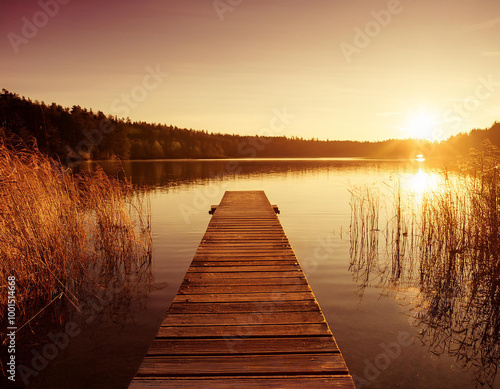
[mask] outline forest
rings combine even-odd
[[[233,135],[181,128],[170,125],[133,121],[86,109],[76,105],[70,108],[53,103],[49,105],[23,97],[3,89],[0,95],[0,138],[6,142],[21,141],[28,143],[35,140],[40,151],[48,155],[59,158],[63,163],[72,164],[85,160],[132,159],[231,158],[311,158],[343,157],[386,158],[413,158],[418,154],[423,154],[428,158],[446,158],[468,153],[471,147],[478,147],[487,139],[496,146],[500,146],[500,123],[496,122],[488,129],[475,129],[467,133],[462,133],[440,142],[405,139],[393,139],[377,142],[365,142],[342,140],[326,140],[280,137],[247,136]]]

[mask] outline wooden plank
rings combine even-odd
[[[243,278],[247,279],[258,278],[258,279],[271,278],[304,278],[302,271],[269,272],[263,271],[249,271],[245,272],[232,272],[220,273],[192,272],[186,273],[186,277],[191,280],[196,279],[212,279]]]
[[[237,267],[240,266],[275,266],[279,265],[298,266],[297,260],[278,260],[270,261],[272,260],[264,261],[256,261],[252,260],[244,261],[234,261],[227,260],[225,261],[193,261],[190,267],[195,267],[200,266],[204,267],[223,266]]]
[[[273,312],[290,312],[313,311],[321,311],[314,300],[307,300],[305,301],[283,301],[279,302],[275,301],[269,302],[262,302],[210,303],[173,303],[168,314],[189,313],[237,313],[241,312],[248,313]]]
[[[208,249],[212,250],[223,249],[229,249],[227,248],[236,249],[245,248],[249,249],[254,248],[260,250],[276,249],[289,248],[289,243],[280,240],[276,241],[262,240],[255,240],[251,242],[238,242],[223,240],[217,241],[205,241],[200,244],[200,249]]]
[[[217,325],[222,326],[251,324],[256,323],[264,325],[267,324],[291,324],[314,323],[324,323],[325,319],[320,311],[307,311],[305,312],[264,312],[211,314],[199,314],[195,313],[185,314],[171,314],[166,317],[162,323],[162,326],[197,326],[208,325],[213,326]]]
[[[205,294],[183,295],[177,295],[174,299],[174,303],[189,302],[245,302],[268,301],[289,301],[296,300],[294,301],[315,300],[314,295],[310,292],[284,292],[282,293],[253,293],[231,294]]]
[[[214,248],[227,246],[234,247],[255,247],[263,249],[270,247],[280,247],[291,243],[287,241],[282,239],[265,239],[265,236],[257,238],[252,239],[254,240],[244,239],[239,240],[223,238],[225,239],[211,239],[209,240],[203,239],[199,246],[203,247]]]
[[[253,292],[266,293],[275,293],[298,292],[309,292],[310,288],[307,284],[289,285],[220,285],[204,286],[189,285],[183,284],[178,293],[183,295],[192,294],[215,294],[213,293],[229,294],[233,293],[245,294]]]
[[[162,338],[172,337],[176,338],[180,337],[193,338],[229,338],[233,337],[238,338],[253,336],[251,337],[279,337],[302,336],[319,336],[332,335],[326,323],[317,324],[315,323],[309,323],[307,324],[289,324],[267,325],[256,324],[227,326],[186,326],[188,327],[178,326],[160,327],[157,337]]]
[[[282,255],[287,254],[291,255],[293,252],[292,250],[282,249],[274,249],[260,250],[254,249],[247,251],[247,256],[251,256],[253,255],[257,256],[262,255],[266,255],[266,256],[275,254]],[[219,249],[215,250],[211,249],[200,249],[195,253],[202,255],[209,253],[212,255],[223,255],[227,256],[228,255],[239,254],[242,250],[230,249],[225,250],[223,249]]]
[[[265,265],[243,266],[218,266],[214,267],[194,266],[190,266],[187,273],[202,272],[212,273],[231,272],[273,272],[300,271],[300,267],[299,269],[297,263],[290,265]]]
[[[229,257],[231,261],[235,258],[261,259],[268,258],[296,257],[295,256],[294,252],[290,250],[286,252],[278,252],[274,253],[266,252],[248,252],[241,251],[237,253],[213,252],[196,253],[196,259],[211,258],[215,257],[220,258],[225,258]]]
[[[213,355],[250,354],[273,354],[322,353],[326,352],[335,353],[339,352],[338,348],[335,342],[331,342],[329,337],[303,337],[289,338],[286,337],[282,338],[257,338],[223,339],[170,339],[166,340],[160,339],[154,342],[149,351],[148,355],[152,356],[169,355]]]
[[[242,256],[238,255],[230,256],[206,255],[198,255],[193,259],[193,263],[208,261],[216,262],[233,261],[247,261],[256,262],[258,261],[263,262],[284,261],[297,261],[295,255],[284,255],[268,256],[270,255],[262,256]]]
[[[262,377],[256,376],[249,378],[246,376],[233,376],[231,377],[194,378],[162,379],[141,378],[134,380],[130,388],[133,389],[143,388],[156,389],[168,388],[187,389],[200,388],[223,389],[232,388],[265,389],[269,388],[274,389],[322,389],[326,388],[335,389],[355,389],[352,378],[347,376],[285,377]]]
[[[235,278],[225,277],[225,275],[219,274],[216,278],[212,275],[202,274],[197,273],[196,277],[190,276],[189,278],[185,278],[181,286],[187,285],[196,286],[205,286],[228,285],[260,285],[264,286],[273,285],[299,285],[308,284],[306,279],[302,274],[298,274],[294,277],[273,277],[251,278]]]
[[[288,354],[285,359],[282,355],[247,355],[213,356],[146,356],[138,372],[137,376],[211,376],[233,374],[242,375],[242,366],[245,366],[245,375],[254,374],[275,374],[280,375],[305,373],[314,374],[325,374],[346,373],[347,369],[342,357],[337,353],[326,354],[320,353],[316,354]]]
[[[268,225],[267,230],[269,231],[265,234],[253,228],[239,229],[232,228],[225,231],[223,227],[220,225],[216,228],[208,228],[203,236],[203,240],[214,241],[221,240],[234,239],[239,242],[246,241],[252,242],[254,240],[260,240],[266,237],[275,240],[288,240],[282,229],[272,225]]]
[[[267,255],[250,255],[252,254],[245,255],[240,254],[236,255],[214,254],[205,254],[201,255],[197,255],[195,258],[195,262],[202,261],[262,261],[266,262],[267,261],[292,260],[297,260],[294,254],[280,255],[271,256]]]
[[[218,233],[218,238],[213,238],[204,237],[200,244],[203,246],[208,246],[212,248],[217,245],[240,246],[279,246],[283,244],[289,243],[287,239],[285,239],[281,236],[277,235],[274,237],[270,236],[267,234],[263,234],[252,236],[251,239],[247,236],[245,236],[241,239],[235,239],[234,237],[230,237],[225,234]]]
[[[341,354],[290,244],[276,215],[275,210],[262,191],[226,192],[220,204],[211,208],[213,216],[178,292],[136,376],[131,384],[130,388],[191,388],[201,386],[205,388],[321,388],[354,389],[354,385]]]
[[[284,240],[288,241],[288,239],[283,237],[283,232],[279,232],[273,231],[266,234],[248,231],[244,233],[228,232],[222,234],[219,228],[217,231],[213,233],[207,232],[204,236],[202,242],[216,242],[220,241],[245,242],[253,243],[255,241],[261,241],[267,239],[274,241],[280,241]]]

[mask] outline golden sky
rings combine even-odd
[[[291,119],[274,131],[276,135],[361,140],[416,137],[439,139],[474,128],[485,128],[500,118],[500,0],[388,0],[200,0],[156,1],[54,0],[20,1],[0,0],[0,87],[49,104],[55,102],[67,106],[77,105],[136,120],[165,123],[194,129],[241,134],[256,134],[269,127],[278,112],[287,112]]]

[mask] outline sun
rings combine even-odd
[[[436,120],[435,115],[431,113],[424,109],[421,109],[420,111],[413,114],[407,116],[407,123],[403,130],[408,134],[410,138],[417,139],[426,139],[431,140],[434,131],[437,123]]]

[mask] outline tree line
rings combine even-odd
[[[35,138],[38,147],[41,151],[69,163],[84,160],[131,159],[198,158],[287,158],[348,157],[384,158],[413,158],[418,154],[423,154],[427,157],[453,157],[459,154],[466,154],[471,147],[479,147],[484,140],[488,139],[495,145],[500,146],[500,124],[495,122],[491,128],[486,130],[473,130],[469,133],[462,133],[439,143],[420,140],[407,140],[393,139],[377,142],[368,142],[306,139],[294,137],[275,137],[253,136],[247,137],[181,128],[170,125],[133,121],[116,117],[77,106],[70,108],[53,103],[49,106],[43,102],[34,101],[3,89],[0,95],[0,139],[9,140],[16,138],[28,142]]]

